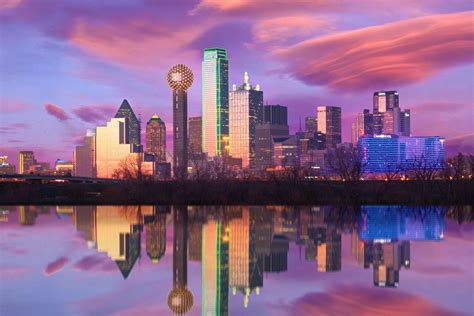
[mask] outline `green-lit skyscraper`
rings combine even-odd
[[[219,48],[208,48],[204,50],[204,58],[202,64],[202,150],[210,157],[226,155],[228,149],[229,131],[229,69],[226,49]]]

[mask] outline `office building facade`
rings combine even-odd
[[[255,131],[256,144],[255,151],[255,168],[259,170],[264,170],[273,166],[273,137],[280,137],[289,136],[289,129],[288,125],[282,125],[267,123],[263,124],[257,124]]]
[[[384,113],[395,108],[399,108],[399,95],[397,91],[378,91],[373,93],[373,113]]]
[[[365,135],[372,135],[373,133],[373,116],[368,109],[364,109],[362,113],[358,113],[356,118],[352,125],[352,142],[355,146],[358,142],[358,138]]]
[[[73,156],[74,166],[74,175],[82,177],[96,177],[96,133],[95,129],[88,129],[82,145],[76,146]]]
[[[316,117],[314,116],[309,116],[305,118],[305,131],[307,132],[311,132],[315,133],[317,132],[317,128]]]
[[[254,86],[250,86],[247,72],[244,73],[244,84],[238,87],[234,85],[232,90],[229,95],[229,142],[230,148],[229,152],[232,157],[242,159],[242,168],[254,167],[256,139],[255,133],[256,125],[262,123],[263,117],[263,94],[258,85]]]
[[[96,162],[97,178],[111,178],[119,167],[120,162],[127,158],[132,153],[132,149],[131,145],[128,141],[128,135],[126,126],[127,118],[112,118],[107,124],[106,126],[98,126],[96,129]]]
[[[155,155],[155,161],[161,163],[166,162],[166,127],[164,121],[156,114],[151,117],[147,123],[146,128],[146,152]]]
[[[126,118],[126,122],[127,140],[132,146],[133,152],[142,152],[141,143],[141,129],[140,122],[128,101],[124,99],[117,112],[114,118]]]
[[[202,152],[202,117],[190,117],[189,120],[189,151],[191,154],[200,153]]]
[[[336,145],[341,143],[341,108],[333,106],[317,106],[317,131],[326,134],[326,143],[327,147],[335,147]]]
[[[265,105],[263,108],[263,122],[278,125],[288,125],[288,109],[286,106],[276,105]]]
[[[368,173],[380,173],[398,170],[408,171],[417,168],[440,170],[444,168],[445,154],[444,138],[437,136],[429,136],[411,137],[392,135],[376,135],[372,136],[364,136],[359,139],[358,145],[358,149],[362,165],[363,172]]]
[[[19,154],[19,164],[18,162],[19,170],[19,174],[25,174],[29,173],[29,171],[30,167],[35,165],[36,164],[36,160],[33,151],[20,151]]]
[[[228,80],[229,66],[226,50],[221,48],[208,48],[204,50],[204,58],[202,64],[202,150],[210,157],[226,155],[226,149],[229,133],[229,78]]]

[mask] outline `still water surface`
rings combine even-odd
[[[16,206],[0,208],[0,315],[170,315],[174,314],[205,315],[441,315],[474,314],[474,232],[473,211],[470,207],[363,206],[352,209],[328,206],[308,207],[270,206],[266,207],[240,206],[217,207],[112,206]]]

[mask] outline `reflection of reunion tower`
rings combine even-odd
[[[174,314],[181,315],[187,313],[191,308],[193,304],[193,295],[187,287],[187,231],[188,233],[187,224],[187,211],[186,207],[175,207],[173,213],[173,228],[174,232],[173,249],[173,287],[168,296],[168,305],[170,309]]]
[[[188,67],[182,64],[177,64],[170,69],[167,76],[168,83],[173,91],[173,169],[174,177],[178,179],[185,179],[187,172],[187,91],[191,86],[193,82],[193,73]]]

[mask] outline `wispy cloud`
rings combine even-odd
[[[69,119],[70,119],[69,115],[60,107],[56,105],[52,104],[46,104],[45,103],[44,108],[48,114],[49,114],[61,121],[65,121]]]
[[[398,86],[421,81],[442,70],[455,66],[474,61],[474,30],[472,26],[473,12],[437,15],[418,18],[345,32],[333,34],[308,40],[292,46],[279,49],[270,54],[286,65],[282,71],[300,80],[309,85],[327,86],[335,89],[357,90],[382,89],[393,86]]]

